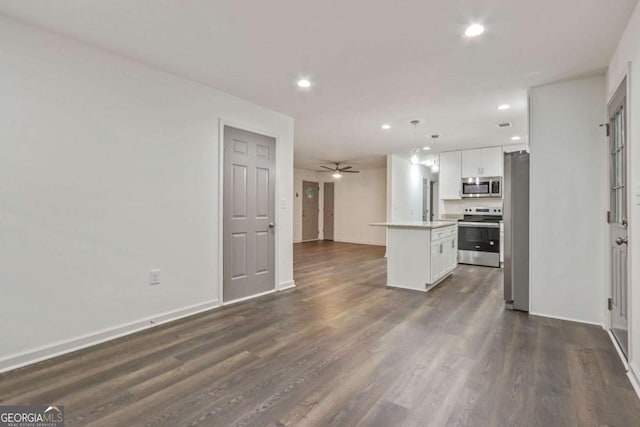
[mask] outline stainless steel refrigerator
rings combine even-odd
[[[513,310],[529,311],[529,153],[525,151],[505,153],[504,170],[504,206],[503,211],[504,233],[504,296],[506,307]]]

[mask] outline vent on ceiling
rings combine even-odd
[[[498,123],[498,127],[502,128],[507,127],[511,127],[512,125],[512,123],[510,122],[500,122],[502,123]]]

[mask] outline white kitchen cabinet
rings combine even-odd
[[[444,152],[440,154],[440,162],[439,185],[440,199],[446,200],[461,199],[461,170],[462,162],[461,164],[462,153],[459,151],[454,151],[452,152]]]
[[[452,272],[457,266],[457,227],[451,227],[438,230],[440,232],[432,234],[431,257],[431,271],[432,275],[431,282],[435,284],[438,280]]]
[[[457,221],[435,221],[431,222],[409,221],[407,222],[381,223],[370,224],[374,226],[385,226],[387,230],[387,286],[408,289],[425,292],[431,289],[446,278],[457,267]]]
[[[462,151],[461,162],[461,178],[478,177],[499,177],[503,175],[503,153],[501,147],[491,147],[480,149]]]
[[[447,272],[449,272],[456,268],[458,263],[458,253],[457,240],[458,242],[457,230],[453,237],[449,238],[447,246],[448,250],[449,258],[448,256]]]
[[[442,242],[433,242],[431,249],[431,283],[435,283],[443,276],[445,269],[445,263],[443,260],[443,248]]]

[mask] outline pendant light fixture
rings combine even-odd
[[[419,162],[419,158],[418,153],[421,151],[414,145],[414,146],[411,152],[411,163],[416,166]],[[412,124],[414,128],[414,139],[418,139],[416,134],[417,130],[417,125],[420,124],[420,120],[416,119],[410,121],[410,124]]]

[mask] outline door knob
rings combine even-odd
[[[626,244],[628,244],[628,239],[625,239],[621,237],[618,237],[615,242],[619,245]]]
[[[271,222],[269,225],[269,228],[274,228],[275,227],[275,223]]]

